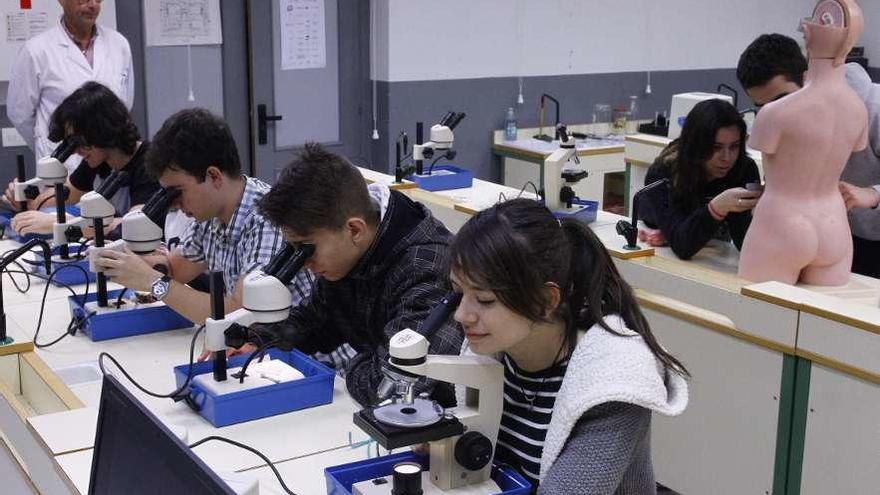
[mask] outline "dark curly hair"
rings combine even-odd
[[[140,133],[124,103],[108,87],[93,81],[84,84],[64,99],[52,114],[49,126],[49,139],[54,142],[62,141],[69,134],[77,135],[88,145],[103,148],[114,148],[133,155],[140,139]]]
[[[319,143],[305,143],[303,151],[282,171],[276,183],[257,204],[260,212],[273,223],[286,228],[299,235],[306,236],[318,229],[338,230],[343,227],[347,219],[357,217],[364,219],[368,225],[374,226],[378,224],[379,217],[378,210],[371,200],[363,176],[348,160],[323,148]]]
[[[787,81],[795,83],[799,86],[803,86],[804,74],[807,69],[807,61],[796,41],[792,38],[778,33],[761,35],[750,44],[740,56],[737,68],[736,76],[745,90],[764,85],[776,76],[784,76]]]
[[[200,182],[205,181],[207,170],[210,166],[216,167],[228,177],[238,177],[241,173],[241,165],[235,141],[226,122],[205,108],[192,108],[178,111],[166,120],[155,136],[145,158],[146,170],[156,179],[160,178],[165,171],[170,169],[183,171],[194,177]]]

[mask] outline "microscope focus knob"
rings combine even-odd
[[[454,454],[455,460],[463,467],[471,471],[476,471],[481,469],[491,462],[493,454],[493,447],[491,441],[484,434],[474,431],[463,434],[455,445]]]

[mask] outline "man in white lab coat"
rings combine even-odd
[[[53,111],[68,95],[88,81],[97,81],[108,87],[131,109],[134,96],[134,78],[130,46],[126,38],[115,30],[96,24],[101,8],[101,0],[59,0],[64,14],[55,26],[29,40],[21,49],[13,67],[7,95],[7,115],[38,159],[51,153],[56,144],[48,140],[48,124]],[[71,158],[67,164],[69,172],[75,168],[79,160]]]

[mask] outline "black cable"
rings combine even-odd
[[[434,167],[435,164],[441,159],[445,157],[445,153],[441,155],[437,156],[431,163],[430,167],[429,167],[427,175],[431,175],[433,171]]]
[[[54,199],[54,195],[50,195],[43,199],[34,209],[35,210],[40,210],[40,209],[48,200],[53,199]]]
[[[116,300],[115,304],[115,308],[118,309],[120,308],[122,304],[122,300],[128,290],[127,288],[123,288],[120,292]]]
[[[528,185],[532,186],[535,192],[537,199],[541,199],[541,196],[535,183],[531,181],[527,181],[520,190],[517,196],[517,197],[521,197]]]
[[[136,381],[132,377],[113,356],[106,352],[101,352],[98,357],[98,364],[103,376],[108,373],[104,365],[104,358],[108,359],[113,362],[126,378],[142,392],[153,397],[160,398],[170,398],[176,400],[180,400],[188,396],[188,394],[184,394],[193,378],[194,355],[195,343],[200,333],[204,330],[205,326],[201,324],[194,334],[191,341],[188,367],[186,380],[179,388],[168,394],[160,394],[147,390]]]
[[[17,266],[21,272],[25,275],[26,285],[24,289],[22,289],[17,280],[12,276],[12,272],[8,268],[4,270],[8,275],[10,280],[17,291],[21,293],[25,293],[29,291],[31,284],[30,275],[18,261],[14,261],[9,264]]]
[[[283,490],[290,495],[297,495],[285,483],[279,472],[273,463],[266,456],[256,449],[252,447],[224,437],[212,435],[204,438],[189,445],[191,449],[201,445],[209,441],[218,441],[227,443],[248,451],[260,457],[271,469],[278,480]]]
[[[63,334],[56,339],[46,344],[42,344],[38,342],[38,337],[44,315],[48,291],[54,278],[57,273],[66,268],[77,268],[85,273],[84,269],[77,265],[63,265],[50,273],[48,277],[43,277],[37,274],[29,274],[39,278],[45,278],[46,282],[42,298],[39,316],[33,339],[34,346],[41,349],[49,347],[59,342],[69,335],[74,335],[77,330],[81,330],[85,324],[95,313],[91,313],[80,319],[72,316],[67,329]],[[85,308],[86,298],[88,291],[88,279],[82,299],[81,305]],[[76,297],[77,295],[73,289],[68,284],[61,284],[65,287]]]
[[[259,347],[252,353],[250,355],[243,364],[240,372],[239,373],[239,382],[242,384],[246,375],[246,371],[255,356],[260,355],[266,351],[270,347],[280,342],[281,341],[277,339],[273,339],[263,344]],[[262,361],[262,356],[259,360]]]

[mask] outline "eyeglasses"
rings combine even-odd
[[[102,2],[102,0],[78,0],[78,5],[81,6],[85,5],[91,2],[98,3],[96,4],[101,4]]]

